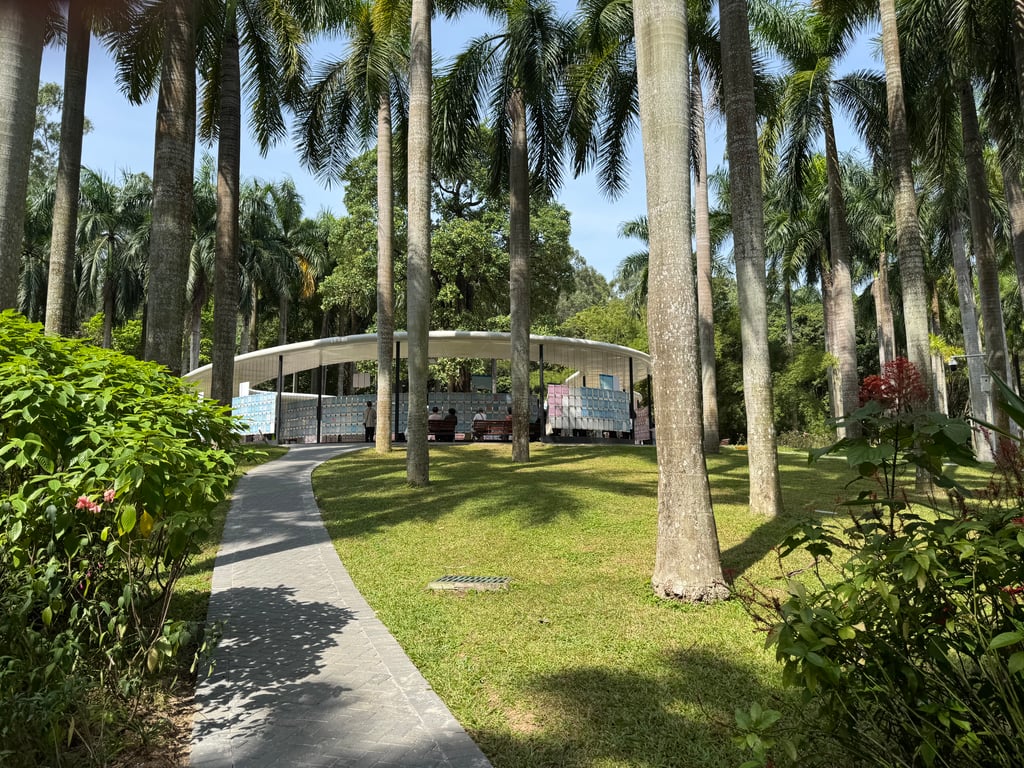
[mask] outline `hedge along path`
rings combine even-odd
[[[203,669],[197,690],[190,765],[199,768],[285,766],[416,766],[420,768],[490,768],[489,762],[415,667],[354,586],[327,536],[313,495],[310,477],[314,468],[329,458],[361,448],[333,446],[293,447],[284,457],[253,469],[237,485],[215,565],[208,622],[225,621],[212,672]]]

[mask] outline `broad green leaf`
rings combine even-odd
[[[1000,634],[993,638],[989,645],[989,650],[994,650],[1015,644],[1024,640],[1024,632],[1018,631],[1006,632]]]

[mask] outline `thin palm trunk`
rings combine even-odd
[[[394,228],[391,107],[389,94],[383,94],[380,100],[377,119],[377,196],[378,218],[377,243],[378,260],[377,267],[377,316],[378,338],[377,393],[375,448],[378,453],[388,453],[391,449],[392,417],[391,403],[393,390],[392,374],[394,353],[394,284],[393,271],[394,249]]]
[[[908,358],[916,366],[924,381],[931,381],[930,341],[928,333],[928,295],[911,160],[895,7],[895,0],[880,0],[880,14],[882,33],[882,48],[885,67],[887,103],[895,193],[895,213],[897,236],[897,251],[900,273]]]
[[[891,298],[888,283],[888,254],[884,248],[879,250],[878,267],[872,285],[872,290],[875,306],[877,337],[879,352],[880,370],[884,370],[886,364],[894,359],[896,355],[895,344],[895,332]]]
[[[948,415],[948,393],[944,362],[940,350],[932,350],[932,364],[935,399],[934,407],[936,411]],[[931,333],[939,337],[942,331],[941,322],[940,302],[936,284],[933,282],[931,293],[930,321]]]
[[[112,336],[115,311],[115,300],[113,284],[113,277],[108,274],[104,282],[103,293],[103,310],[102,347],[106,349],[112,348],[113,342]]]
[[[69,4],[60,147],[52,223],[45,328],[47,333],[69,336],[73,333],[75,316],[75,295],[74,288],[76,240],[87,76],[91,35],[91,18],[82,0],[75,0]]]
[[[835,302],[832,271],[827,268],[822,268],[820,277],[822,298],[824,349],[830,362],[827,368],[827,380],[829,395],[829,403],[830,415],[832,419],[838,418],[841,410],[840,377],[836,363],[836,348],[834,316],[835,312]]]
[[[751,512],[774,517],[783,510],[777,461],[767,323],[766,279],[764,249],[763,201],[755,117],[754,86],[746,0],[723,0],[720,4],[721,46],[729,54],[723,57],[723,78],[736,271],[741,327],[750,486],[749,501]]]
[[[968,80],[962,79],[958,85],[963,137],[963,149],[966,167],[967,192],[970,215],[971,237],[977,268],[979,296],[987,364],[990,370],[1005,379],[1009,379],[1008,357],[1000,296],[998,267],[993,236],[993,222],[980,134],[973,91]],[[995,387],[991,387],[990,412],[995,426],[1004,432],[1009,430],[1009,418],[998,404]]]
[[[228,19],[222,50],[218,152],[217,213],[214,279],[214,313],[211,396],[224,405],[230,406],[234,391],[234,364],[239,297],[239,193],[241,125],[241,86],[237,26],[235,17],[233,13]]]
[[[719,600],[728,594],[722,578],[719,549],[703,449],[696,287],[694,283],[690,233],[687,46],[686,5],[669,0],[634,0],[634,15],[640,118],[645,161],[650,242],[649,259],[648,324],[653,366],[653,392],[658,414],[657,455],[659,472],[658,495],[658,532],[652,585],[657,595],[695,602]]]
[[[695,212],[696,274],[702,388],[702,410],[705,453],[719,453],[720,443],[717,398],[717,386],[712,281],[712,255],[710,229],[710,216],[706,137],[705,112],[700,70],[695,57],[692,56],[691,87],[694,147],[696,163],[694,176]]]
[[[0,4],[0,181],[0,304],[0,309],[18,308],[18,289],[30,162],[43,42],[43,8],[34,3],[6,2]]]
[[[1020,172],[1015,160],[1009,160],[1001,150],[999,156],[1003,179],[1004,192],[1006,201],[1011,233],[1011,246],[1013,251],[1018,290],[1018,295],[1024,308],[1024,187],[1022,183]]]
[[[175,375],[180,374],[184,324],[185,294],[191,239],[196,102],[194,4],[188,0],[170,0],[165,7],[166,18],[158,102],[154,160],[152,216],[149,259],[148,306],[144,357],[164,365]]]
[[[199,365],[202,334],[202,311],[207,299],[207,289],[205,279],[201,279],[195,289],[191,309],[191,340],[189,353],[188,370],[195,370]]]
[[[431,94],[432,82],[431,59],[430,0],[412,0],[410,46],[408,180],[408,246],[407,287],[409,405],[408,417],[407,482],[415,487],[429,484],[429,457],[427,441],[427,405],[429,324],[431,291],[430,261],[431,129]]]
[[[971,415],[981,421],[990,422],[989,401],[983,389],[983,382],[985,375],[975,300],[974,283],[962,225],[958,217],[953,216],[949,225],[951,245],[968,374]],[[976,457],[983,461],[993,461],[992,444],[980,428],[975,430],[973,440]]]
[[[529,461],[529,362],[530,294],[529,286],[530,230],[529,183],[526,113],[522,93],[517,90],[512,95],[507,106],[511,124],[511,137],[509,157],[510,217],[509,255],[510,260],[511,363],[512,415],[513,419],[512,458],[515,463]]]
[[[857,372],[857,351],[847,216],[837,147],[829,98],[826,93],[823,102],[823,116],[826,152],[826,166],[829,208],[829,235],[833,293],[832,336],[834,344],[833,353],[837,360],[837,417],[844,418],[858,408],[859,382]],[[856,437],[858,425],[851,423],[839,428],[839,437]]]
[[[290,308],[290,297],[283,289],[279,299],[279,306],[278,310],[279,318],[279,325],[278,344],[283,345],[287,344],[289,326],[288,323]]]

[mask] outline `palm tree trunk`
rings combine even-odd
[[[279,336],[278,341],[279,345],[287,344],[288,332],[288,319],[290,308],[290,302],[288,294],[282,290],[279,300]]]
[[[857,371],[857,348],[846,206],[842,188],[841,172],[829,98],[826,92],[823,99],[823,116],[826,151],[826,166],[829,208],[829,233],[833,299],[832,336],[834,344],[833,353],[837,360],[837,417],[844,418],[857,409],[859,402],[859,381]],[[839,437],[856,437],[859,431],[856,423],[849,423],[838,429]]]
[[[199,365],[201,347],[202,311],[207,299],[207,285],[204,277],[196,287],[193,298],[191,309],[191,338],[188,370],[195,370]]]
[[[112,335],[115,310],[114,294],[113,287],[112,278],[109,274],[104,282],[103,293],[103,338],[102,345],[104,349],[112,349]]]
[[[931,380],[930,341],[928,334],[928,293],[911,162],[895,6],[895,0],[880,0],[880,13],[882,33],[882,46],[885,68],[888,114],[895,193],[895,212],[897,236],[897,253],[899,263],[908,357],[918,370],[925,381]]]
[[[690,232],[688,95],[686,5],[672,0],[634,0],[634,18],[640,115],[646,174],[649,233],[648,329],[653,363],[653,395],[658,408],[657,453],[659,472],[658,495],[658,532],[652,585],[657,595],[695,602],[715,601],[729,595],[722,577],[717,536],[703,450],[696,287],[694,283]]]
[[[506,106],[511,124],[511,139],[509,152],[510,222],[509,248],[510,264],[511,374],[513,435],[512,458],[515,463],[529,461],[529,361],[530,301],[529,269],[530,247],[530,215],[529,200],[530,186],[528,165],[526,112],[521,91],[514,91]]]
[[[691,56],[691,113],[693,117],[692,129],[696,164],[694,178],[697,300],[702,382],[702,407],[705,453],[719,453],[720,441],[717,400],[717,384],[712,282],[712,266],[706,138],[705,112],[700,70],[695,56]]]
[[[1009,381],[1008,357],[1000,296],[998,267],[993,238],[993,222],[982,148],[982,143],[973,92],[970,82],[965,78],[958,83],[969,208],[971,228],[971,237],[977,268],[979,296],[987,364],[990,370]],[[990,406],[994,425],[1005,432],[1009,430],[1009,418],[998,404],[995,387],[990,387],[992,400]]]
[[[834,315],[834,290],[832,284],[832,271],[825,265],[821,265],[820,276],[822,300],[823,334],[824,349],[829,362],[827,368],[827,379],[829,398],[829,411],[831,419],[837,419],[840,410],[839,377],[836,370],[835,360]]]
[[[64,87],[60,146],[52,224],[45,328],[47,333],[69,336],[74,332],[75,308],[74,282],[75,270],[75,249],[78,219],[78,208],[87,78],[91,32],[91,18],[83,0],[73,0],[69,5]]]
[[[896,354],[895,345],[895,331],[891,299],[888,283],[888,252],[881,247],[878,258],[878,268],[873,281],[872,292],[874,298],[880,366],[879,371],[884,370],[886,364],[895,358]]]
[[[951,245],[968,374],[971,415],[981,421],[990,422],[989,401],[983,390],[983,381],[985,376],[975,302],[974,284],[962,226],[958,216],[952,216],[949,224]],[[991,443],[979,428],[972,434],[976,457],[982,461],[993,461],[993,455]]]
[[[939,351],[933,349],[932,356],[932,364],[935,399],[935,410],[947,416],[949,411],[948,402],[948,392],[944,361]],[[931,333],[937,336],[941,335],[941,319],[940,304],[937,286],[933,281],[931,288],[931,302],[930,321]]]
[[[377,125],[377,205],[378,209],[377,250],[378,254],[377,273],[377,317],[378,339],[377,392],[375,448],[379,454],[391,451],[393,382],[392,378],[394,351],[394,230],[391,104],[389,92],[382,95],[378,108]]]
[[[241,117],[241,85],[236,14],[230,12],[221,51],[221,77],[219,110],[217,210],[215,254],[212,371],[212,398],[229,407],[234,394],[234,365],[239,297],[239,204]]]
[[[30,162],[43,42],[43,27],[45,4],[17,2],[5,2],[0,5],[0,181],[0,298],[0,309],[18,308],[18,289]]]
[[[793,310],[792,303],[792,289],[790,281],[784,278],[783,298],[785,318],[786,346],[791,354],[794,344]]]
[[[429,322],[431,293],[430,258],[431,146],[431,101],[432,78],[430,15],[432,3],[428,0],[412,0],[410,45],[408,169],[407,302],[409,392],[408,397],[408,413],[407,482],[415,487],[429,484],[429,458],[427,440],[427,403]]]
[[[191,237],[196,108],[194,3],[189,0],[169,0],[165,7],[166,18],[158,102],[154,160],[152,216],[149,261],[148,300],[149,309],[144,354],[147,359],[163,364],[175,375],[180,374],[185,295]]]
[[[1019,169],[1016,163],[1016,159],[1008,159],[1004,152],[1000,150],[999,155],[1003,179],[1004,191],[1011,232],[1011,244],[1013,252],[1019,297],[1024,307],[1024,190]]]
[[[720,4],[721,46],[730,55],[723,57],[723,80],[737,284],[740,312],[750,485],[749,500],[751,512],[774,517],[783,510],[777,461],[768,339],[763,204],[756,126],[752,64],[746,0],[723,0]]]

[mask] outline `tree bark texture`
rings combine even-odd
[[[971,238],[977,270],[979,296],[986,360],[989,369],[1005,380],[1010,380],[1005,331],[1000,296],[999,277],[993,234],[994,227],[982,148],[982,142],[972,87],[968,80],[962,79],[958,84],[962,126],[964,156],[966,168],[968,207],[970,212]],[[998,404],[995,387],[990,387],[991,393],[990,411],[995,427],[1005,431],[1009,431],[1009,418]]]
[[[888,282],[888,253],[884,248],[879,251],[877,271],[871,288],[875,304],[876,326],[879,354],[880,366],[879,370],[884,370],[885,365],[896,357],[895,331],[891,299]]]
[[[1005,156],[1004,152],[1000,151],[999,155],[1011,232],[1011,242],[1017,279],[1018,295],[1024,308],[1024,186],[1022,182],[1019,166]]]
[[[409,403],[407,438],[407,482],[415,487],[429,484],[429,457],[427,441],[427,405],[429,325],[431,294],[430,255],[431,215],[431,90],[432,86],[431,57],[431,0],[412,0],[410,50],[408,177],[407,296]]]
[[[702,386],[702,409],[705,453],[718,453],[720,449],[720,439],[717,400],[717,384],[712,279],[712,251],[711,246],[709,192],[707,165],[705,110],[700,72],[695,55],[691,57],[691,99],[692,129],[695,158],[694,180],[695,208],[696,274]]]
[[[529,391],[530,369],[529,365],[530,303],[530,208],[529,203],[530,187],[528,163],[526,109],[521,91],[514,91],[507,105],[511,126],[511,139],[509,152],[510,221],[509,254],[510,258],[511,376],[512,402],[512,462],[525,462],[529,460],[529,437],[530,415]]]
[[[6,0],[0,4],[0,181],[0,304],[0,309],[18,308],[18,292],[30,162],[43,42],[44,5]]]
[[[394,235],[392,135],[390,93],[382,95],[379,103],[377,121],[377,267],[377,319],[378,337],[377,360],[377,391],[375,449],[378,453],[387,453],[391,451],[394,347]]]
[[[634,0],[634,16],[641,129],[645,161],[650,239],[648,306],[648,325],[653,367],[653,394],[657,409],[658,507],[658,533],[652,585],[659,596],[697,602],[720,600],[728,595],[721,572],[718,542],[703,451],[697,304],[690,236],[688,93],[686,7],[672,0]]]
[[[782,502],[777,461],[767,323],[763,204],[756,126],[753,75],[746,0],[721,0],[720,19],[723,67],[723,83],[736,270],[741,329],[750,485],[749,500],[751,512],[774,517],[782,510]]]
[[[241,82],[237,20],[233,15],[228,18],[221,53],[221,79],[220,92],[218,146],[217,213],[215,247],[213,336],[211,393],[213,398],[229,407],[234,394],[234,364],[240,291],[239,274],[239,227],[241,136]]]
[[[186,287],[191,237],[193,194],[193,174],[196,127],[196,86],[194,4],[188,0],[169,0],[165,7],[166,16],[156,123],[154,158],[152,215],[150,242],[148,290],[148,319],[145,338],[145,358],[166,366],[174,376],[181,373]]]
[[[928,293],[914,185],[906,113],[895,5],[895,0],[880,0],[880,13],[882,33],[882,47],[885,69],[888,115],[895,190],[895,212],[897,236],[897,251],[900,273],[908,358],[918,369],[924,381],[931,381],[930,340],[928,334]]]
[[[830,102],[826,94],[823,106],[823,116],[826,152],[826,164],[829,210],[830,267],[832,274],[833,308],[832,323],[833,353],[837,360],[837,417],[844,418],[855,411],[859,404],[859,380],[857,368],[857,347],[849,243],[849,234],[845,201],[842,189],[842,180]],[[839,437],[856,437],[859,431],[857,424],[851,423],[839,428]]]
[[[72,0],[69,5],[59,158],[52,222],[45,325],[46,333],[69,336],[74,332],[76,311],[75,282],[75,248],[77,239],[78,209],[87,79],[91,33],[91,17],[83,0]]]

